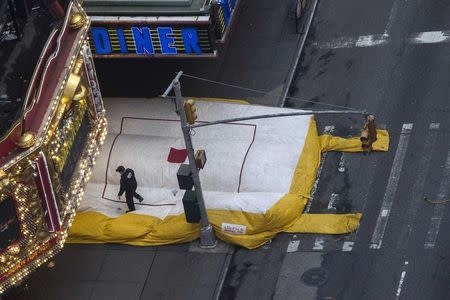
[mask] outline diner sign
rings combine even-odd
[[[211,43],[210,35],[208,26],[177,25],[171,26],[160,24],[132,25],[121,24],[94,24],[90,32],[90,38],[91,48],[95,56],[160,56],[193,55],[210,55],[214,53]]]

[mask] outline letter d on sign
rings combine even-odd
[[[93,40],[95,45],[95,52],[98,54],[110,54],[112,51],[111,45],[107,29],[106,28],[98,27],[92,27],[91,31]]]

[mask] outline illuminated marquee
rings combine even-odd
[[[173,55],[186,54],[190,55],[213,54],[208,26],[201,26],[197,27],[187,26],[148,25],[134,26],[123,26],[115,24],[109,25],[93,25],[90,34],[90,41],[92,49],[96,56],[109,55]]]

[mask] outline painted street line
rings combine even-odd
[[[292,240],[294,241],[290,241],[288,245],[287,252],[287,253],[296,252],[297,252],[300,244],[300,241],[298,240]]]
[[[329,210],[336,210],[336,204],[339,200],[340,198],[338,193],[331,192],[330,199],[327,208]],[[345,152],[343,152],[342,151],[341,156],[338,166],[338,171],[341,173],[345,172],[346,169],[345,164]]]
[[[307,204],[304,212],[307,213],[310,211],[318,186],[322,171],[325,160],[327,156],[327,152],[323,153],[322,154],[319,169],[317,173],[317,176],[311,192],[311,196],[310,199]],[[335,126],[333,125],[329,125],[324,127],[324,134],[331,134],[335,131]]]
[[[418,208],[421,203],[423,204],[423,192],[430,164],[433,151],[438,135],[440,124],[438,123],[432,123],[429,127],[420,161],[416,169],[417,170],[416,179],[412,187],[411,192],[410,201],[408,201],[409,206],[404,216],[404,220],[397,246],[398,249],[407,249],[409,238],[412,232],[414,220],[415,220]]]
[[[330,199],[328,205],[328,210],[336,210],[336,206],[335,206],[337,201],[339,200],[339,194],[333,193],[332,193],[330,197]]]
[[[399,10],[400,6],[400,2],[404,3],[407,1],[394,0],[394,2],[389,15],[388,20],[388,21],[385,28],[384,35],[389,35],[391,31],[395,18],[396,17],[398,13],[396,12]]]
[[[318,42],[314,43],[315,47],[322,49],[330,49],[353,48],[359,48],[379,46],[387,45],[390,40],[389,34],[375,34],[373,35],[366,35],[350,37],[341,37],[331,41],[322,43]],[[414,33],[407,37],[407,41],[411,44],[428,44],[443,43],[450,42],[450,31],[431,31],[427,32],[422,32]]]
[[[425,239],[424,248],[427,249],[433,249],[435,245],[438,235],[441,222],[445,212],[445,210],[448,205],[442,204],[434,204],[434,209],[429,228],[427,235]],[[445,167],[440,185],[439,192],[437,196],[437,200],[440,201],[444,200],[449,197],[450,175],[450,150],[448,151]]]
[[[408,145],[411,132],[413,128],[413,123],[403,124],[398,145],[389,177],[382,204],[374,232],[372,236],[370,247],[372,249],[380,249],[389,217],[394,198],[396,193],[401,174],[401,172]]]
[[[300,238],[296,237],[288,243],[286,253],[303,252],[325,252],[336,251],[349,252],[353,251],[354,241],[347,239],[324,236],[316,236],[302,235]]]
[[[409,38],[410,43],[424,44],[435,43],[450,42],[450,31],[432,31],[428,32],[423,32],[417,33]]]
[[[380,46],[388,43],[388,36],[381,34],[377,34],[375,35],[368,35],[353,37],[341,37],[329,42],[321,43],[315,43],[315,46],[321,49],[333,49],[348,48],[363,47],[367,47]]]
[[[323,238],[324,237],[317,237],[315,241],[314,246],[312,249],[313,250],[323,250],[324,248],[324,242],[325,242]]]
[[[354,242],[347,241],[343,243],[342,251],[347,252],[353,251],[352,250],[354,243]]]
[[[345,172],[346,168],[345,163],[345,152],[342,152],[340,162],[339,161],[339,166],[338,171],[341,173]]]
[[[406,274],[406,268],[408,264],[408,261],[405,261],[402,273],[401,274],[397,289],[396,294],[396,299],[399,299],[402,289],[403,283],[404,285],[404,281]]]

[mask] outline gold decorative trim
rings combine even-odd
[[[76,12],[72,14],[70,18],[69,25],[71,29],[78,29],[84,26],[86,22],[86,20],[82,13]]]
[[[74,101],[78,101],[84,99],[86,97],[87,93],[87,89],[81,84],[80,83],[80,88],[81,90],[77,93],[74,95],[73,99]]]
[[[82,67],[83,65],[83,59],[81,56],[76,62],[73,69],[73,73],[77,75],[79,75]]]
[[[76,92],[78,88],[81,78],[80,76],[73,73],[71,73],[68,78],[66,84],[63,95],[70,99],[72,99]]]
[[[4,172],[1,168],[0,170],[0,189],[2,189],[8,185],[9,185],[9,180],[8,176],[5,171]]]
[[[26,131],[28,132],[23,133],[20,138],[16,141],[16,145],[20,148],[25,149],[32,147],[36,142],[36,135],[35,133],[31,131]]]

